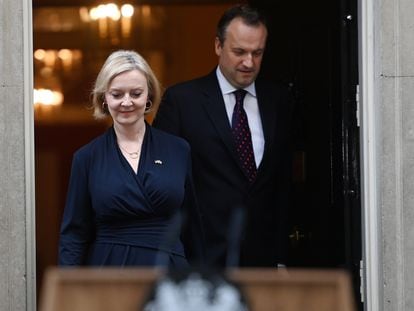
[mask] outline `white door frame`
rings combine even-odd
[[[359,45],[359,74],[360,88],[359,109],[361,124],[361,183],[362,187],[361,191],[362,209],[362,251],[363,256],[362,271],[362,296],[364,300],[364,310],[371,311],[376,311],[380,310],[379,279],[380,274],[379,249],[379,233],[378,194],[377,176],[378,172],[377,161],[376,113],[375,104],[378,94],[375,79],[376,58],[375,51],[375,27],[375,0],[358,0],[358,23]]]
[[[24,112],[24,120],[25,176],[25,187],[26,233],[26,311],[36,311],[36,240],[35,236],[36,232],[35,219],[35,180],[34,149],[35,145],[34,138],[34,120],[33,97],[33,38],[32,15],[32,0],[22,0],[23,38],[23,74]]]

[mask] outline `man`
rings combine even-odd
[[[290,180],[291,165],[289,135],[290,137],[290,104],[287,88],[268,82],[257,80],[267,39],[267,30],[264,18],[253,8],[246,6],[236,6],[227,10],[218,22],[215,50],[218,57],[218,66],[209,75],[194,80],[178,84],[167,89],[153,124],[154,126],[184,138],[189,142],[192,150],[193,175],[197,197],[204,220],[204,227],[206,238],[206,261],[208,265],[221,268],[229,266],[254,266],[275,267],[286,260],[287,220],[287,209]],[[244,110],[247,114],[248,128],[243,130]],[[236,98],[234,91],[243,88],[242,95]]]

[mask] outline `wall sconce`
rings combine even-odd
[[[39,88],[41,89],[34,89],[33,96],[34,110],[35,114],[35,118],[37,121],[42,120],[52,120],[52,117],[55,117],[57,115],[55,113],[60,110],[63,102],[63,94],[59,91],[55,91],[51,89]]]
[[[81,63],[82,55],[82,51],[77,49],[70,49],[50,50],[38,49],[34,51],[34,57],[36,61],[40,62],[42,67],[50,68],[51,70],[55,70],[61,68],[66,72],[70,71],[73,66],[77,66]]]
[[[64,98],[62,93],[58,91],[54,91],[49,89],[34,89],[34,95],[33,102],[35,106],[35,107],[42,106],[58,106],[62,105],[63,101]]]
[[[110,37],[112,39],[116,42],[117,40],[117,31],[118,23],[120,22],[121,31],[122,37],[126,38],[130,36],[131,30],[131,20],[134,13],[134,7],[130,4],[124,4],[119,8],[117,4],[111,3],[106,4],[102,4],[92,8],[89,10],[83,6],[79,12],[81,19],[85,22],[97,21],[98,27],[99,37],[103,39]]]
[[[122,17],[121,22],[121,27],[122,35],[125,39],[126,38],[130,36],[131,28],[131,19],[134,13],[134,8],[132,5],[128,4],[124,4],[121,8],[121,13]]]

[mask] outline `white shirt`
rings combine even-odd
[[[261,119],[256,96],[255,84],[253,83],[247,87],[243,89],[247,91],[247,93],[245,97],[243,105],[247,115],[249,127],[251,132],[253,148],[255,159],[256,167],[259,166],[263,157],[264,149],[264,138]],[[220,88],[222,93],[229,122],[231,127],[232,116],[235,104],[235,97],[233,92],[237,89],[229,83],[224,76],[218,65],[216,71],[216,72]]]

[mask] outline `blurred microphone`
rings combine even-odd
[[[251,310],[241,286],[235,282],[228,279],[222,271],[218,271],[213,267],[204,266],[192,267],[185,269],[171,269],[168,267],[169,259],[168,253],[160,251],[155,266],[167,268],[164,276],[157,280],[144,303],[139,306],[138,310],[143,311],[185,311],[202,310],[239,311],[247,311]],[[239,206],[233,209],[228,229],[228,249],[226,261],[226,268],[231,267],[237,267],[239,264],[241,237],[243,232],[245,217],[245,212],[244,208]],[[165,234],[165,243],[161,246],[173,244],[177,236],[180,233],[182,224],[186,221],[187,215],[178,213],[173,217],[168,229]]]
[[[228,234],[228,251],[226,261],[226,268],[233,267],[239,267],[240,252],[240,248],[241,240],[243,232],[245,217],[245,210],[243,206],[238,206],[233,209],[232,216],[230,218]]]

